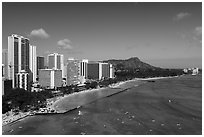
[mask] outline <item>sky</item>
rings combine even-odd
[[[64,55],[65,61],[70,57],[73,57],[77,59],[82,59],[84,58],[93,61],[112,59],[127,59],[131,57],[137,57],[141,60],[157,67],[170,68],[174,68],[197,67],[202,68],[202,2],[188,3],[184,2],[180,3],[176,2],[166,2],[160,3],[156,2],[152,3],[148,2],[138,3],[139,2],[119,3],[104,3],[89,3],[91,2],[83,3],[79,2],[75,3],[68,2],[64,3],[60,2],[50,3],[20,3],[2,2],[2,49],[8,49],[8,36],[12,34],[18,34],[30,39],[30,44],[37,46],[37,55],[46,57],[50,53],[60,53]]]

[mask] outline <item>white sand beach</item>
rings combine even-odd
[[[132,86],[132,84],[128,84],[126,83],[134,82],[138,81],[139,84],[140,82],[136,79],[134,79],[132,80],[124,81],[116,83],[104,88],[92,89],[79,92],[73,93],[74,94],[65,95],[65,96],[60,98],[52,104],[51,108],[55,110],[56,112],[61,113],[71,110],[78,107],[96,100],[101,98],[106,97],[111,95],[122,91]]]

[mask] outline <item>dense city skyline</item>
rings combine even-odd
[[[64,54],[65,58],[72,57],[80,59],[86,58],[90,60],[124,59],[131,57],[139,57],[141,60],[156,66],[163,67],[174,67],[178,68],[191,67],[202,67],[202,26],[202,3],[3,3],[2,26],[3,35],[2,36],[2,48],[7,50],[8,44],[8,36],[12,34],[18,34],[29,38],[32,44],[37,46],[37,55],[47,57],[48,54],[53,52]]]

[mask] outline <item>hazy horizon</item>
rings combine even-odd
[[[94,61],[98,60],[117,59],[127,59],[131,57],[138,57],[140,60],[155,66],[166,68],[176,68],[197,67],[202,68],[202,2],[181,2],[158,2],[152,3],[148,2],[142,3],[131,2],[125,3],[81,3],[83,2],[73,3],[69,2],[65,3],[60,2],[58,3],[22,3],[2,2],[2,49],[7,49],[8,45],[7,41],[7,37],[12,34],[18,34],[29,38],[31,44],[37,46],[37,56],[45,56],[46,59],[47,54],[55,52],[64,54],[65,59],[72,57],[79,59],[86,58]]]

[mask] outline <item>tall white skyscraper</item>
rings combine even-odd
[[[87,78],[87,69],[88,59],[82,59],[80,63],[80,75],[84,77],[86,80]]]
[[[3,49],[2,52],[2,67],[3,65],[2,70],[2,74],[3,72],[2,76],[6,79],[8,78],[8,50],[7,49]]]
[[[29,67],[32,73],[32,81],[35,82],[36,82],[37,74],[37,61],[36,50],[36,46],[30,45],[29,50],[29,59],[30,59],[29,63]]]
[[[67,85],[73,85],[80,84],[80,61],[76,59],[72,58],[69,58],[67,61]]]
[[[17,83],[16,79],[16,75],[23,70],[24,70],[29,73],[29,76],[32,76],[34,81],[35,81],[34,79],[36,74],[35,70],[36,64],[36,47],[34,46],[30,46],[29,41],[29,39],[19,35],[14,34],[10,36],[8,36],[8,77],[11,81],[12,79],[12,86],[13,88],[17,86],[16,83]],[[33,66],[30,66],[31,65]],[[32,75],[33,74],[35,75]]]
[[[48,69],[58,69],[62,70],[62,77],[64,77],[64,58],[62,54],[54,53],[53,54],[49,54],[48,57]]]

